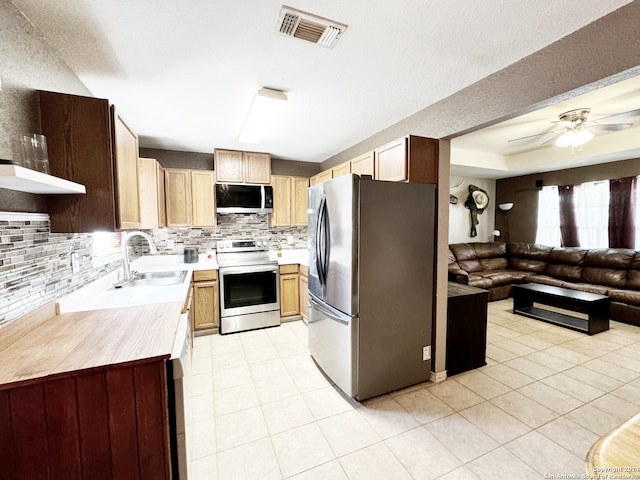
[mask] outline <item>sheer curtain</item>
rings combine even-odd
[[[575,187],[575,207],[578,230],[579,246],[585,248],[605,248],[609,246],[609,236],[608,232],[609,220],[609,181],[601,181],[603,182],[585,183],[581,184]]]
[[[545,186],[539,191],[538,198],[538,213],[537,220],[536,243],[549,246],[561,246],[560,231],[560,212],[558,186]]]

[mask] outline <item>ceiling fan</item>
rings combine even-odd
[[[540,145],[553,143],[557,146],[565,147],[570,146],[573,148],[583,145],[594,137],[594,132],[603,131],[619,131],[631,127],[634,123],[599,123],[603,120],[615,117],[623,118],[640,116],[640,109],[633,110],[619,113],[600,118],[595,121],[587,121],[591,108],[580,108],[578,109],[570,110],[559,115],[559,120],[552,122],[558,124],[561,128],[541,133],[509,140],[511,142],[547,135],[554,134]]]

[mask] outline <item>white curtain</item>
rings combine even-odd
[[[608,229],[609,205],[609,181],[601,181],[603,182],[585,183],[581,184],[575,187],[575,201],[576,219],[578,227],[578,234],[580,247],[589,248],[605,248],[609,246]]]
[[[545,186],[539,191],[538,198],[538,213],[537,220],[536,243],[549,246],[560,246],[560,227],[559,196],[557,186]]]

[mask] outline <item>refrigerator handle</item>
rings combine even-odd
[[[349,325],[353,317],[342,312],[338,310],[323,302],[321,302],[310,296],[310,303],[316,308],[332,320],[336,321],[345,325]]]
[[[330,247],[330,236],[327,206],[325,195],[321,204],[321,234],[322,238],[321,247],[321,259],[320,257],[323,279],[323,284],[326,284],[329,263]]]
[[[318,209],[316,220],[315,243],[315,253],[316,267],[320,283],[323,287],[325,283],[325,278],[323,268],[322,254],[321,237],[321,232],[323,221],[322,221],[324,206],[326,200],[323,195],[320,205]]]

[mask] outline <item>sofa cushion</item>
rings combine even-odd
[[[475,249],[469,243],[460,243],[456,244],[451,244],[450,249],[454,254],[460,268],[468,272],[476,272],[482,270],[481,266],[476,257]]]
[[[602,295],[608,295],[609,287],[602,285],[593,284],[578,282],[563,282],[562,287],[574,290]]]
[[[534,274],[525,276],[524,281],[526,283],[536,283],[558,287],[562,287],[565,282],[563,280],[547,275],[542,275]]]
[[[506,258],[506,244],[502,242],[479,242],[471,244],[475,251],[476,258],[480,259],[495,258]]]
[[[484,271],[488,271],[503,270],[507,269],[508,265],[508,261],[506,257],[497,257],[495,258],[487,258],[479,260],[483,272]]]
[[[627,280],[626,287],[627,289],[631,289],[640,290],[640,252],[636,252],[630,264]]]
[[[553,247],[535,244],[519,243],[509,243],[507,247],[509,266],[512,269],[541,273],[545,271],[547,263],[546,260]]]
[[[597,248],[589,250],[584,259],[584,266],[627,270],[631,265],[636,254],[635,250],[620,248]]]
[[[582,265],[585,257],[588,250],[575,247],[564,247],[562,248],[553,248],[549,254],[548,263],[544,273],[556,278],[577,281],[581,280],[582,276]]]
[[[615,301],[631,305],[640,306],[640,291],[628,290],[619,290],[613,289],[609,291],[609,295],[611,299],[611,301]]]
[[[511,284],[516,283],[518,284],[522,282],[527,273],[522,271],[502,270],[496,270],[498,271],[482,272],[483,277],[491,279],[493,286],[498,286]]]
[[[599,248],[597,249],[590,249],[584,259],[583,275],[582,280],[586,283],[604,285],[614,287],[620,289],[625,288],[627,279],[627,271],[635,255],[635,251],[627,249]]]
[[[469,274],[468,281],[468,285],[484,289],[490,289],[493,285],[493,284],[490,278],[485,278],[481,276],[471,273],[473,274]]]

